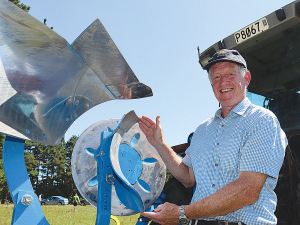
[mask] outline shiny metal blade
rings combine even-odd
[[[18,7],[6,0],[0,0],[0,132],[24,139],[29,139],[36,142],[53,145],[58,145],[66,131],[77,118],[91,108],[107,101],[117,99],[131,99],[152,96],[151,88],[139,82],[120,52],[99,20],[97,20],[83,32],[71,47],[65,39]],[[89,39],[88,33],[93,34]]]
[[[120,166],[119,157],[119,149],[123,136],[133,125],[137,123],[139,119],[133,110],[125,114],[117,127],[111,143],[110,154],[111,163],[114,171],[118,177],[115,184],[116,192],[118,197],[125,206],[130,209],[137,212],[141,212],[145,211],[144,205],[140,195],[133,187],[128,180],[123,174]]]

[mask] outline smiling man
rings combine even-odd
[[[176,154],[164,140],[159,115],[155,121],[145,116],[141,117],[139,123],[141,129],[146,135],[148,140],[158,151],[170,172],[187,187],[194,187],[194,194],[190,205],[184,206],[179,206],[169,203],[158,206],[155,212],[146,212],[141,215],[150,218],[154,221],[161,224],[180,224],[185,225],[197,220],[197,225],[230,224],[276,224],[277,220],[274,214],[276,207],[277,199],[274,190],[277,182],[279,171],[282,165],[287,144],[286,137],[275,115],[269,110],[252,104],[246,96],[247,87],[250,83],[251,77],[244,59],[238,51],[224,49],[214,54],[204,68],[208,71],[213,91],[221,106],[212,118],[205,121],[196,129],[190,147],[186,150],[186,155],[183,159]]]

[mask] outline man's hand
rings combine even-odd
[[[138,119],[140,119],[138,123],[139,123],[139,126],[144,133],[146,135],[147,139],[152,146],[156,147],[157,144],[163,142],[163,134],[162,129],[160,123],[160,116],[157,116],[156,119],[156,123],[151,119],[149,117],[143,116]]]
[[[183,185],[187,187],[191,187],[195,185],[195,179],[193,169],[188,167],[182,162],[182,158],[176,154],[173,150],[168,144],[164,142],[163,133],[160,122],[160,116],[156,116],[156,123],[148,117],[142,116],[139,120],[139,126],[144,134],[146,135],[147,139],[151,145],[155,148],[160,155],[168,169],[176,179],[183,183]]]
[[[153,221],[162,225],[175,225],[180,223],[178,222],[179,216],[179,209],[180,207],[174,204],[172,204],[167,202],[163,204],[158,206],[154,211],[155,212],[145,212],[140,214],[143,216],[149,218]]]

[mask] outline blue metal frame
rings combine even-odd
[[[40,225],[49,225],[45,217],[37,196],[34,192],[27,172],[24,156],[24,145],[25,141],[21,139],[12,137],[7,135],[4,142],[3,153],[3,165],[7,183],[13,200],[14,207],[11,225],[31,225],[35,224]],[[101,144],[94,156],[97,162],[98,190],[97,213],[96,225],[105,224],[110,224],[111,208],[111,190],[115,175],[112,169],[110,158],[110,147],[113,136],[113,132],[102,132],[101,137]],[[23,196],[32,196],[32,201],[28,206]],[[22,202],[23,199],[24,205]]]
[[[111,208],[112,185],[115,185],[117,195],[121,202],[130,209],[139,212],[144,211],[144,204],[139,194],[130,184],[137,182],[145,189],[150,188],[144,181],[139,179],[141,172],[143,163],[155,163],[157,160],[153,158],[147,158],[142,161],[139,156],[133,148],[140,138],[137,133],[132,139],[130,145],[119,143],[122,137],[122,133],[129,129],[129,125],[134,122],[129,119],[122,124],[125,115],[117,126],[117,128],[113,131],[109,129],[101,133],[101,144],[94,153],[94,157],[97,163],[97,175],[91,185],[95,185],[98,181],[97,217],[95,225],[110,225]],[[9,189],[14,203],[14,208],[11,225],[49,225],[43,213],[39,200],[32,187],[26,168],[24,156],[24,140],[7,135],[4,142],[3,151],[3,163],[4,171]],[[162,203],[162,194],[159,199],[146,211],[153,211],[156,206]],[[115,159],[118,155],[122,157],[130,158],[128,160],[120,159],[122,160]],[[121,164],[113,165],[113,158]],[[140,222],[146,223],[147,218],[141,218]],[[127,174],[126,170],[133,171]],[[125,177],[121,170],[125,172]]]
[[[113,136],[113,133],[105,131],[101,133],[101,145],[97,150],[94,156],[97,162],[97,167],[98,189],[97,212],[96,225],[105,224],[110,225],[111,207],[111,195],[112,185],[114,184],[114,180],[115,174],[114,174],[110,160],[110,147]]]
[[[11,225],[49,225],[45,217],[37,196],[34,192],[27,172],[24,156],[24,146],[25,140],[13,137],[7,135],[4,142],[3,151],[3,163],[4,171],[9,189],[13,200],[14,207]],[[112,187],[115,183],[115,177],[117,180],[117,184],[122,187],[123,181],[120,181],[113,170],[110,158],[110,146],[115,132],[105,131],[101,133],[101,144],[94,154],[97,164],[98,196],[97,203],[97,216],[95,225],[110,225],[111,207],[111,193]],[[30,204],[23,199],[29,196]],[[132,193],[128,193],[124,190],[128,195]]]
[[[43,212],[39,201],[37,196],[34,192],[28,175],[25,163],[24,154],[24,145],[25,141],[21,139],[12,137],[7,135],[4,142],[3,151],[3,166],[6,179],[14,204],[14,208],[13,213],[11,225],[30,225],[34,224],[43,225],[47,225],[49,224],[46,219]],[[26,201],[26,196],[29,201],[30,202]]]
[[[25,140],[13,137],[7,135],[4,142],[3,151],[3,165],[7,183],[13,200],[14,207],[11,225],[49,225],[45,217],[37,196],[34,192],[27,172],[24,156],[24,146]],[[114,132],[102,132],[101,137],[101,144],[94,156],[97,162],[98,195],[97,206],[97,212],[96,225],[110,224],[111,208],[111,192],[114,181],[115,174],[110,161],[110,147]],[[23,199],[29,196],[30,203]]]

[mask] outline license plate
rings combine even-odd
[[[250,39],[251,38],[268,29],[269,29],[269,25],[267,20],[265,17],[261,19],[240,30],[234,34],[235,40],[237,44],[239,44],[246,40]]]

